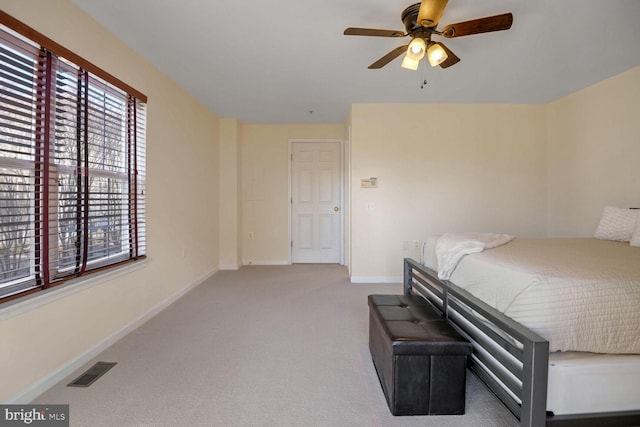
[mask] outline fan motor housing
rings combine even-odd
[[[412,37],[420,37],[428,41],[431,40],[431,35],[433,32],[433,28],[423,26],[416,21],[418,17],[421,3],[417,3],[408,7],[402,12],[401,17],[404,24],[406,30],[406,34]]]
[[[420,9],[421,3],[417,3],[408,7],[402,12],[401,17],[405,27],[407,34],[412,34],[417,29],[423,27],[417,23],[417,19]]]

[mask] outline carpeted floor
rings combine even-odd
[[[350,284],[345,267],[334,265],[294,265],[290,266],[248,266],[236,271],[221,271],[104,352],[81,369],[37,398],[33,404],[70,404],[71,426],[257,426],[378,427],[411,426],[518,426],[518,421],[472,374],[468,374],[466,414],[461,416],[430,416],[394,417],[388,410],[368,349],[368,309],[366,295],[376,293],[402,293],[400,284]],[[65,386],[98,360],[118,364],[88,388],[74,388]]]

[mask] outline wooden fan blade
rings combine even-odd
[[[435,28],[438,24],[449,0],[422,0],[419,11],[418,15],[417,22],[424,27]]]
[[[510,29],[514,18],[513,17],[512,13],[506,13],[504,14],[498,15],[466,21],[445,26],[441,32],[444,37],[449,38],[457,37],[476,34]]]
[[[373,63],[367,68],[371,69],[378,69],[383,67],[390,62],[399,56],[407,51],[408,45],[403,45],[405,46],[400,46],[391,51]]]
[[[440,46],[444,49],[447,54],[447,59],[440,64],[440,67],[444,69],[449,67],[459,62],[460,62],[460,58],[458,57],[442,43],[440,43]]]
[[[350,27],[345,29],[343,34],[346,35],[364,36],[387,37],[403,37],[406,35],[404,32],[395,30],[373,29],[367,28],[360,28]]]

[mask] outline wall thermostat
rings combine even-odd
[[[375,177],[371,177],[366,179],[361,179],[361,188],[377,188],[377,178]]]

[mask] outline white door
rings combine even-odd
[[[292,241],[292,263],[340,263],[341,232],[340,227],[341,221],[340,166],[341,162],[339,142],[292,142],[292,149],[291,199],[292,207],[291,229]]]

